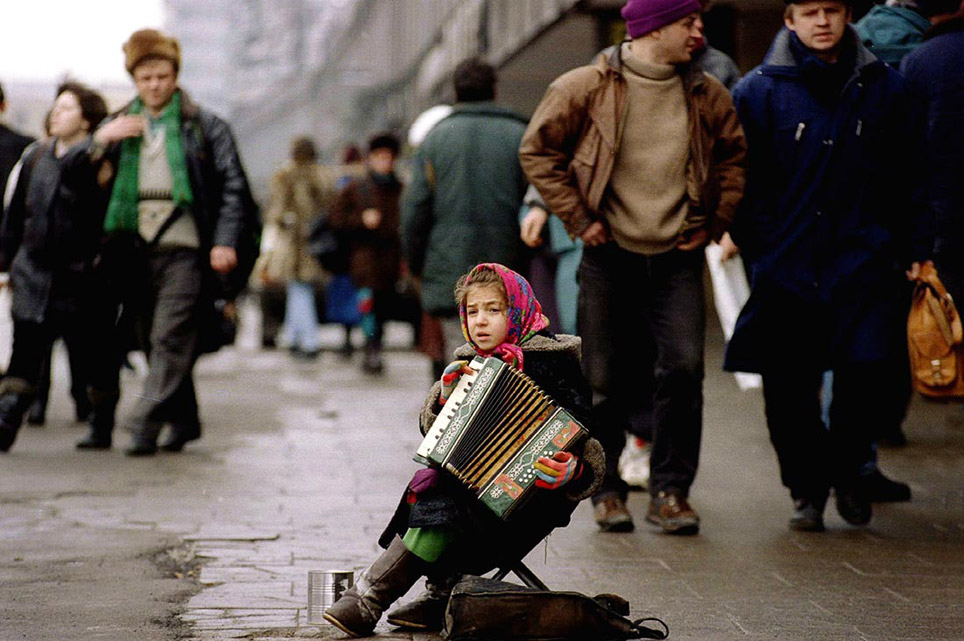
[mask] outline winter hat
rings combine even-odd
[[[684,17],[702,10],[702,6],[699,0],[629,0],[622,9],[621,14],[625,21],[630,38],[638,38],[679,20]]]
[[[174,65],[176,72],[180,66],[180,49],[178,41],[174,38],[167,36],[155,29],[143,29],[133,33],[123,47],[125,55],[125,66],[128,72],[132,74],[137,65],[146,57],[158,57],[170,60]]]

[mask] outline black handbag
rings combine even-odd
[[[448,641],[616,641],[628,639],[665,639],[668,635],[668,628],[664,622],[656,618],[629,620],[629,603],[615,595],[599,595],[594,598],[575,592],[557,592],[526,587],[495,580],[466,575],[453,589],[446,610],[442,636]],[[656,629],[644,626],[646,622],[657,622],[663,629]]]
[[[335,274],[347,273],[349,269],[349,243],[344,233],[333,228],[325,214],[319,214],[311,223],[307,240],[308,253],[313,257],[327,270]]]

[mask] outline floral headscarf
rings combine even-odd
[[[483,351],[474,343],[469,335],[465,305],[460,305],[459,310],[463,335],[480,356],[497,355],[504,361],[522,371],[524,358],[521,345],[538,332],[549,326],[549,321],[542,311],[541,305],[534,295],[528,281],[518,273],[500,264],[494,263],[482,263],[473,268],[466,277],[465,284],[471,283],[473,276],[484,270],[493,271],[500,276],[507,292],[507,334],[504,342],[489,352]]]

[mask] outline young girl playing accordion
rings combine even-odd
[[[507,521],[499,518],[451,475],[430,468],[416,472],[379,543],[387,550],[359,576],[356,583],[323,616],[350,636],[370,636],[383,611],[405,594],[420,577],[425,576],[427,590],[412,602],[389,613],[388,622],[401,627],[440,630],[449,593],[461,574],[481,574],[494,568],[516,563],[556,527],[565,526],[579,501],[591,495],[602,478],[605,466],[602,448],[596,440],[588,437],[577,444],[572,452],[559,452],[551,459],[542,456],[535,464],[537,488]],[[468,361],[475,356],[494,356],[523,372],[559,405],[589,429],[590,390],[579,365],[580,341],[575,336],[553,335],[527,280],[517,273],[499,264],[481,263],[459,280],[455,293],[467,344],[456,350],[457,360],[448,366],[440,381],[432,387],[419,419],[423,435],[427,432],[463,374],[470,372]]]

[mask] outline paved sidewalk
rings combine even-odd
[[[293,362],[286,353],[236,349],[203,360],[198,378],[206,437],[180,454],[133,461],[119,453],[77,454],[70,449],[79,431],[59,418],[68,414],[62,382],[53,392],[52,423],[43,429],[26,428],[11,454],[0,458],[0,540],[0,580],[15,570],[14,549],[42,543],[68,525],[79,539],[109,535],[147,553],[163,541],[202,561],[198,578],[202,588],[178,605],[180,626],[168,628],[168,635],[199,641],[231,639],[341,638],[331,627],[306,624],[307,571],[319,569],[362,569],[379,553],[375,542],[407,479],[417,467],[410,457],[420,439],[415,420],[430,378],[427,362],[406,350],[389,353],[386,376],[371,379],[329,352],[313,363]],[[840,640],[961,639],[964,622],[964,410],[916,402],[907,424],[910,446],[881,452],[882,467],[892,476],[910,482],[915,495],[912,503],[877,506],[869,528],[850,528],[828,507],[828,533],[791,533],[786,526],[790,508],[763,425],[760,393],[740,393],[731,377],[719,371],[721,349],[715,336],[708,354],[703,460],[692,500],[704,520],[699,537],[679,538],[662,535],[643,523],[647,500],[639,493],[629,500],[638,528],[631,534],[599,534],[587,503],[579,507],[569,528],[555,532],[526,562],[552,588],[588,593],[615,592],[631,601],[633,617],[658,616],[669,624],[672,639],[712,640],[777,639]],[[85,638],[132,639],[129,627],[120,632],[103,629]],[[0,606],[1,610],[29,622],[26,602]],[[381,624],[380,639],[413,639]],[[110,581],[114,566],[107,560],[93,581]],[[3,636],[11,629],[0,622],[0,638],[55,638],[43,636]]]

